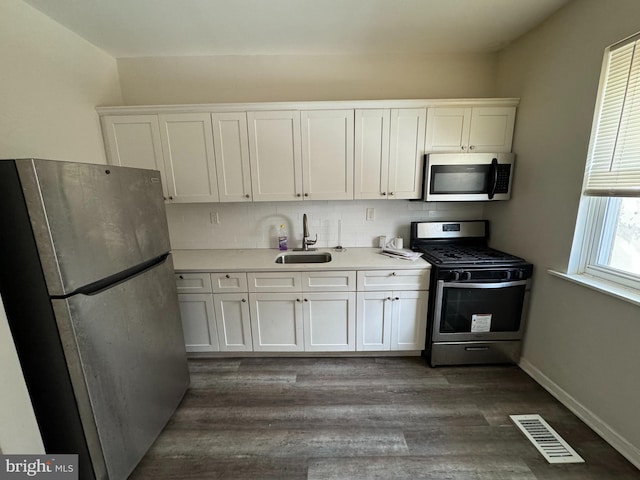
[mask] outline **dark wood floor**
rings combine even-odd
[[[640,479],[640,472],[516,366],[445,367],[430,368],[418,357],[379,357],[375,358],[263,358],[191,360],[192,384],[177,412],[133,474],[130,479],[336,479],[575,480]],[[586,464],[550,465],[512,424],[508,415],[538,413],[586,460]]]

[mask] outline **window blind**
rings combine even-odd
[[[587,160],[586,175],[583,194],[593,196],[623,196],[640,197],[640,39],[636,38],[618,47],[612,47],[608,53],[608,61],[597,121],[593,144]]]

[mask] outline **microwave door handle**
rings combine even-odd
[[[494,198],[496,192],[498,180],[498,162],[497,158],[493,158],[491,164],[490,173],[491,179],[488,194],[488,199],[491,200]]]

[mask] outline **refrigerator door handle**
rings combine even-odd
[[[81,287],[65,295],[55,295],[50,297],[53,299],[65,299],[80,294],[89,296],[98,294],[120,283],[124,282],[133,277],[140,275],[153,268],[163,263],[167,260],[169,253],[167,253],[108,277]]]

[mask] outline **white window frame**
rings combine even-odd
[[[621,197],[589,196],[583,194],[581,198],[573,244],[567,274],[575,280],[593,287],[609,292],[613,289],[614,293],[618,295],[636,302],[640,299],[640,272],[638,275],[610,267],[606,263],[605,255],[610,254],[615,231],[618,209],[621,201]],[[608,61],[611,50],[611,46],[605,53],[602,69],[589,149],[589,159],[593,152],[594,140],[598,130],[606,78]],[[619,43],[627,43],[639,39],[637,35]]]

